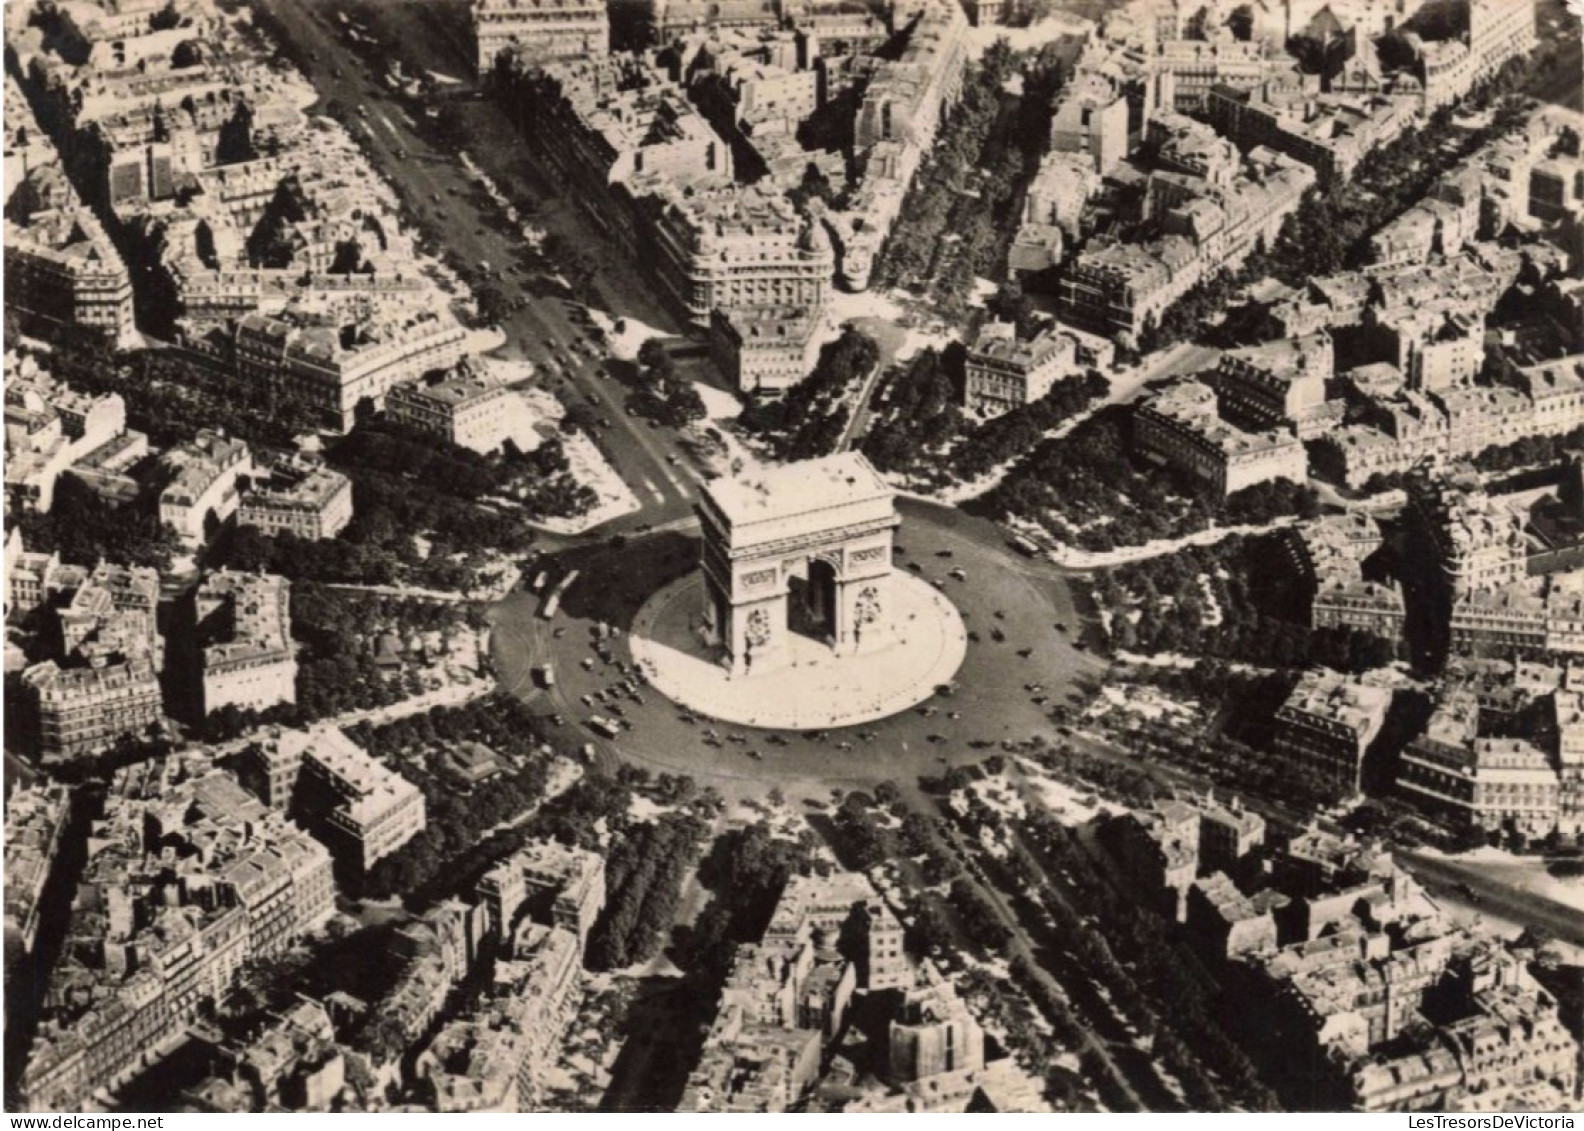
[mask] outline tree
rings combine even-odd
[[[166,4],[150,16],[149,23],[150,30],[158,32],[173,29],[181,25],[181,17],[174,0],[167,0]]]
[[[474,295],[478,312],[478,319],[481,325],[496,326],[504,324],[510,316],[511,310],[510,300],[501,288],[491,283],[487,283],[475,289]]]
[[[1013,279],[1002,283],[998,291],[987,303],[987,308],[994,317],[1014,324],[1018,337],[1024,339],[1033,338],[1037,332],[1040,319],[1032,300],[1025,294],[1020,283]]]
[[[951,945],[952,937],[949,925],[936,897],[927,893],[913,909],[913,923],[905,929],[904,944],[912,954],[924,956],[936,953]]]
[[[950,902],[968,934],[977,943],[989,951],[999,951],[1010,939],[1011,933],[987,899],[982,895],[976,884],[964,877],[953,882],[950,891]]]
[[[199,65],[204,62],[204,54],[201,41],[194,39],[180,41],[173,50],[171,60],[172,69],[183,69]]]
[[[240,163],[254,160],[259,156],[254,145],[252,132],[254,112],[246,100],[238,100],[232,115],[220,128],[216,148],[216,163],[222,165]]]
[[[667,814],[656,822],[641,823],[630,830],[609,854],[606,873],[607,903],[594,927],[589,940],[589,966],[597,970],[616,969],[654,957],[669,931],[683,884],[694,863],[707,826],[695,816],[686,812]]]
[[[355,237],[337,242],[333,260],[329,268],[329,274],[349,274],[359,271],[363,261],[362,246]]]
[[[64,561],[89,566],[105,561],[168,570],[179,543],[173,529],[160,521],[157,511],[149,506],[133,502],[118,505],[105,500],[86,484],[73,476],[62,476],[57,484],[52,509],[47,513],[26,513],[18,521],[29,549],[59,553]]]
[[[702,397],[692,383],[683,379],[667,383],[665,388],[663,421],[675,427],[681,427],[703,420],[707,415],[707,409]]]
[[[778,400],[749,406],[739,419],[744,428],[767,437],[779,459],[804,459],[831,453],[840,438],[850,411],[846,402],[854,384],[878,363],[879,351],[876,341],[852,327],[847,327],[840,338],[824,347],[813,373]]]
[[[247,247],[250,263],[257,268],[280,269],[290,267],[295,257],[295,250],[293,226],[304,222],[309,216],[311,204],[297,176],[290,175],[282,179],[247,240]]]

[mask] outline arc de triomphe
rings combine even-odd
[[[702,528],[701,568],[705,585],[703,629],[709,642],[723,648],[722,663],[734,676],[759,674],[787,663],[791,633],[825,643],[835,654],[848,655],[880,648],[891,640],[892,534],[899,524],[893,491],[860,453],[844,453],[708,483],[698,506]]]

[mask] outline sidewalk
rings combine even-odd
[[[1290,514],[1269,523],[1222,527],[1212,527],[1175,539],[1159,540],[1139,545],[1098,552],[1085,551],[1065,544],[1058,544],[1046,550],[1042,556],[1059,566],[1078,570],[1114,567],[1170,554],[1189,546],[1211,546],[1235,535],[1255,535],[1292,527],[1302,520]],[[1024,525],[1011,528],[1027,537],[1030,533]]]
[[[511,592],[521,579],[521,568],[515,564],[505,563],[501,568],[493,584],[464,593],[451,590],[440,590],[414,586],[347,583],[326,583],[325,588],[362,592],[414,600],[425,600],[443,603],[485,603],[499,600]]]
[[[382,707],[357,710],[316,721],[305,729],[332,728],[343,729],[364,721],[379,725],[424,712],[439,706],[458,706],[483,697],[498,687],[494,678],[482,678],[464,683],[454,684]],[[234,753],[257,741],[271,728],[261,727],[222,744],[208,747],[218,756]]]
[[[558,535],[578,535],[620,517],[637,512],[643,506],[632,490],[615,470],[591,438],[581,431],[563,435],[563,445],[574,480],[587,486],[599,496],[599,502],[585,514],[570,518],[535,518],[528,524],[535,528]]]

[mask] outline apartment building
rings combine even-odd
[[[206,576],[194,592],[195,622],[202,642],[202,710],[205,716],[228,706],[256,710],[296,702],[297,661],[290,631],[290,582],[281,576],[236,572],[224,569]]]
[[[364,752],[336,728],[322,728],[313,732],[313,741],[303,750],[298,789],[304,815],[339,862],[360,874],[420,833],[426,825],[425,797],[417,787]]]
[[[531,843],[505,862],[485,874],[478,882],[475,895],[488,910],[490,929],[501,939],[510,938],[523,914],[571,932],[582,945],[605,902],[604,860],[599,854],[549,841]]]
[[[387,416],[395,423],[442,438],[450,443],[484,454],[496,451],[515,433],[522,405],[517,393],[486,375],[460,371],[439,374],[435,380],[424,380],[396,386],[387,394],[385,408]]]
[[[1509,500],[1489,495],[1473,483],[1415,477],[1410,490],[1410,514],[1417,530],[1429,540],[1446,584],[1455,600],[1478,591],[1505,587],[1526,577],[1528,548],[1526,511]]]
[[[1246,431],[1222,419],[1215,392],[1199,381],[1185,381],[1170,387],[1141,402],[1133,414],[1133,443],[1138,449],[1185,473],[1222,499],[1255,484],[1277,479],[1303,483],[1309,471],[1303,442],[1290,430]]]
[[[58,479],[71,467],[126,433],[126,411],[123,399],[116,393],[87,394],[69,387],[48,372],[38,358],[12,351],[5,358],[7,377],[4,390],[6,499],[14,511],[50,512]]]
[[[1468,692],[1454,691],[1439,704],[1424,732],[1403,750],[1397,786],[1410,798],[1456,827],[1501,831],[1510,830],[1526,836],[1544,836],[1556,827],[1559,805],[1559,777],[1547,753],[1524,738],[1481,737],[1478,700]]]
[[[1206,114],[1218,133],[1243,147],[1266,146],[1313,167],[1323,183],[1346,180],[1366,156],[1376,148],[1394,140],[1418,121],[1420,106],[1417,96],[1351,92],[1322,94],[1290,82],[1266,82],[1255,88],[1239,89],[1221,85],[1212,87],[1206,97]]]
[[[477,72],[481,78],[490,74],[503,54],[519,55],[532,63],[562,58],[585,58],[602,56],[609,48],[609,17],[605,0],[473,0],[471,7],[472,27],[476,44]]]
[[[1043,331],[1031,340],[1019,340],[1014,324],[993,320],[984,324],[967,352],[964,394],[965,408],[982,417],[992,417],[1034,403],[1047,395],[1058,379],[1083,371],[1079,359],[1080,343],[1076,337],[1054,327]]]
[[[1331,784],[1339,796],[1348,797],[1361,793],[1364,756],[1384,724],[1392,699],[1391,692],[1321,667],[1303,673],[1276,714],[1272,742],[1274,751],[1307,773],[1314,774]]]
[[[742,392],[770,394],[781,392],[800,382],[812,372],[818,359],[819,312],[803,307],[768,307],[729,310],[717,307],[710,316],[710,349],[717,369]]]
[[[249,315],[238,320],[229,349],[238,378],[259,383],[312,412],[324,425],[345,433],[356,421],[383,408],[389,389],[433,370],[450,368],[464,356],[465,331],[448,316],[422,308],[382,317],[353,318],[328,322],[304,314]]]
[[[75,590],[58,612],[63,648],[66,655],[84,658],[147,657],[158,671],[163,665],[163,647],[157,624],[160,598],[160,573],[151,567],[127,567],[101,562],[90,572],[74,567],[59,567],[47,581],[55,591]]]
[[[417,1072],[436,1112],[526,1111],[542,1103],[546,1077],[558,1057],[560,1040],[573,1016],[582,975],[580,938],[568,930],[535,925],[518,940],[509,955],[497,960],[495,980],[478,1008],[445,1024],[418,1060]]]
[[[71,812],[72,791],[59,783],[46,782],[37,786],[21,785],[14,787],[4,806],[4,862],[6,881],[4,896],[4,944],[7,964],[19,962],[32,954],[39,930],[43,896],[52,879],[62,834]]]
[[[1235,268],[1258,246],[1269,246],[1316,177],[1313,169],[1263,146],[1250,151],[1247,174],[1225,186],[1175,173],[1152,174],[1152,182],[1174,187],[1160,218],[1165,235],[1145,243],[1094,242],[1068,265],[1059,281],[1058,310],[1063,318],[1102,333],[1136,336],[1158,323],[1166,310],[1202,280],[1216,272]]]
[[[1291,430],[1302,440],[1314,439],[1336,424],[1340,406],[1327,403],[1327,382],[1334,375],[1334,352],[1330,336],[1323,332],[1303,337],[1275,340],[1259,345],[1225,351],[1212,377],[1223,415],[1254,428]]]
[[[253,477],[242,494],[236,514],[238,526],[250,526],[271,537],[288,533],[308,542],[334,538],[349,525],[353,517],[353,494],[351,480],[317,461],[290,455],[272,462],[260,476]]]
[[[278,954],[326,921],[335,909],[329,855],[306,835],[270,815],[224,772],[171,756],[119,770],[109,790],[99,850],[90,856],[82,884],[100,893],[103,900],[74,908],[62,959],[51,973],[45,1008],[20,1084],[25,1107],[32,1111],[82,1110],[99,1089],[114,1089],[182,1042],[189,1025],[227,989],[245,960]],[[82,956],[92,953],[103,957],[90,964]]]
[[[222,526],[233,518],[240,506],[243,480],[256,473],[251,451],[243,441],[226,437],[223,432],[202,430],[193,441],[171,449],[161,458],[170,481],[160,493],[159,505],[160,521],[174,527],[184,549],[194,551],[202,548]]]
[[[48,134],[40,128],[16,79],[8,74],[5,81],[6,218],[4,228],[4,279],[8,305],[22,315],[66,326],[80,326],[101,332],[115,345],[128,345],[135,333],[132,283],[125,265],[94,213],[82,203],[59,164],[57,154]]]
[[[21,677],[32,698],[38,729],[38,746],[45,763],[62,762],[101,752],[125,737],[142,737],[165,721],[158,673],[150,659],[141,656],[113,663],[100,657],[83,667],[62,667],[51,659],[27,668]]]

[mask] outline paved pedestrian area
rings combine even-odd
[[[790,658],[772,670],[733,678],[695,631],[704,607],[703,579],[696,571],[657,591],[639,611],[632,625],[630,644],[634,660],[656,690],[692,711],[734,724],[771,729],[816,730],[865,723],[898,714],[930,698],[937,686],[952,681],[966,654],[967,637],[961,616],[949,600],[928,583],[903,572],[892,575],[892,602],[897,610],[894,642],[884,648],[840,657],[819,641],[793,634],[789,642]]]

